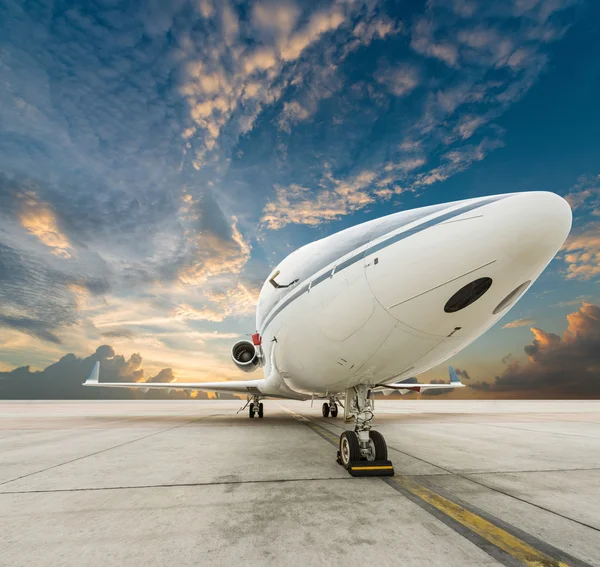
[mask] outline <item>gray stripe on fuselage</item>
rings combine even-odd
[[[498,196],[467,205],[424,222],[414,227],[403,232],[398,233],[393,236],[365,249],[363,253],[357,254],[319,276],[313,280],[309,278],[309,282],[304,284],[297,290],[282,300],[280,304],[274,308],[264,324],[260,333],[263,337],[268,326],[277,315],[286,307],[310,289],[312,289],[330,277],[334,271],[336,275],[365,257],[402,240],[464,213],[505,198],[508,196]]]

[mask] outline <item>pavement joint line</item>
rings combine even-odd
[[[441,473],[429,475],[413,475],[416,476],[440,476],[449,475],[458,476],[462,478],[467,478],[473,475],[500,474],[514,474],[533,473],[556,472],[597,471],[600,467],[590,467],[551,469],[527,470],[514,470],[492,471],[470,472],[459,472],[450,470],[419,457],[413,455],[395,447],[388,445],[388,448],[439,469],[445,471],[445,475]],[[342,430],[347,429],[335,423],[330,422],[323,419],[317,418],[320,421],[327,424]]]
[[[570,517],[535,503],[533,503],[525,499],[505,491],[487,485],[479,480],[473,479],[468,476],[457,475],[483,487],[493,491],[515,499],[516,500],[530,505],[577,524],[600,533],[600,529],[596,527],[576,519]],[[572,471],[564,471],[568,473]]]
[[[408,476],[397,474],[393,477],[381,478],[381,480],[404,495],[412,494],[411,500],[427,511],[435,510],[437,518],[482,549],[492,557],[507,565],[514,565],[513,559],[529,567],[589,567],[589,565],[512,526],[510,528],[521,533],[531,540],[543,544],[557,556],[553,557],[473,511],[464,506],[441,495]],[[337,436],[327,429],[305,417],[287,408],[279,406],[305,425],[337,447]],[[508,555],[508,558],[497,553],[494,548]],[[479,538],[468,537],[466,530]],[[482,545],[478,538],[492,545]],[[458,523],[460,528],[456,529]],[[568,562],[563,561],[564,557]]]
[[[414,476],[421,476],[425,477],[430,476],[459,476],[470,479],[471,476],[497,475],[502,474],[506,475],[511,474],[522,474],[541,473],[564,472],[593,471],[600,471],[600,468],[596,467],[590,468],[577,468],[569,469],[571,468],[551,469],[527,470],[504,470],[500,471],[496,470],[492,471],[472,472],[451,472],[445,473],[413,475]],[[397,451],[399,450],[389,447]]]
[[[176,483],[145,485],[101,487],[89,487],[65,489],[30,490],[10,491],[4,491],[0,492],[0,496],[7,495],[66,493],[73,492],[89,492],[119,490],[134,490],[164,488],[191,487],[225,486],[234,485],[257,484],[273,484],[282,483],[307,482],[353,481],[352,477],[344,477],[304,478],[282,479],[269,479],[238,481],[205,482],[189,483]]]
[[[483,423],[479,425],[485,426],[511,430],[524,431],[543,434],[550,435],[571,437],[575,437],[589,439],[595,439],[600,440],[600,437],[575,434],[546,431],[536,429],[532,429],[510,426],[500,425],[487,423]]]
[[[25,474],[15,478],[0,482],[0,486],[26,478],[38,474],[90,457],[115,449],[161,434],[185,426],[213,417],[215,414],[206,416],[162,430],[154,432],[120,444],[110,447],[57,464],[45,468],[40,470]]]
[[[454,476],[472,482],[499,494],[501,494],[549,513],[595,531],[600,531],[600,529],[596,527],[548,508],[505,491],[493,487],[471,477],[473,475],[500,474],[513,474],[542,472],[559,472],[590,471],[600,470],[597,468],[565,469],[557,469],[534,471],[494,471],[486,472],[462,473],[450,470],[389,445],[388,448],[446,472],[437,474],[425,475],[404,475],[407,476],[433,477],[446,476]],[[335,423],[327,422],[327,424],[340,429],[345,430],[345,428]]]

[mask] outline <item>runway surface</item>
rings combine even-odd
[[[600,565],[600,401],[451,401],[420,399],[376,402],[376,428],[384,434],[396,472],[394,479],[352,478],[335,461],[335,441],[345,425],[341,417],[322,419],[319,404],[265,401],[265,419],[249,419],[237,401],[196,401],[0,402],[0,565],[366,565],[471,566],[506,565]]]

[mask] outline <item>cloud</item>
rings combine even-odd
[[[184,195],[181,219],[184,229],[184,237],[183,248],[180,252],[180,257],[175,264],[178,270],[178,278],[182,283],[196,285],[204,282],[209,278],[226,274],[240,274],[250,257],[251,248],[249,243],[245,241],[237,226],[237,218],[233,217],[231,224],[225,218],[210,193],[205,193],[201,200],[196,200],[189,194]]]
[[[324,188],[316,192],[297,184],[275,187],[275,198],[265,206],[261,220],[262,227],[272,230],[278,230],[290,224],[300,224],[312,226],[338,219],[343,216],[353,213],[378,200],[386,200],[408,188],[415,191],[445,180],[455,174],[468,168],[472,163],[483,160],[488,152],[503,145],[502,141],[485,138],[478,144],[466,146],[460,149],[449,151],[443,155],[441,164],[427,172],[419,173],[415,172],[425,164],[425,159],[420,156],[409,156],[387,164],[383,169],[383,174],[375,171],[364,170],[354,176],[343,179],[336,179],[327,169],[324,176],[319,182],[319,186]],[[400,185],[400,179],[408,180],[408,187]]]
[[[536,323],[535,322],[534,320],[530,318],[522,318],[505,324],[502,328],[510,329],[515,328],[526,326],[530,326]]]
[[[362,20],[357,23],[352,32],[354,38],[349,40],[345,49],[346,53],[355,50],[359,45],[364,46],[369,44],[375,40],[381,40],[402,33],[404,29],[404,24],[400,21],[396,21],[389,18],[384,15],[380,14],[369,21]]]
[[[584,302],[588,300],[588,298],[584,296],[578,296],[576,299],[572,300],[562,301],[555,304],[550,305],[549,307],[556,307],[560,308],[563,307],[571,307],[575,305],[580,305]]]
[[[441,40],[435,40],[436,25],[430,20],[423,18],[417,21],[412,31],[411,47],[417,52],[428,57],[436,58],[451,67],[458,67],[459,55],[457,46],[450,42]]]
[[[43,244],[50,248],[51,252],[56,255],[63,258],[70,258],[72,255],[72,247],[66,235],[62,233],[58,225],[57,218],[52,210],[47,204],[40,202],[34,193],[25,193],[23,197],[22,209],[20,219],[21,225],[40,240]]]
[[[455,368],[456,375],[463,379],[467,380],[471,380],[471,376],[469,374],[467,370]]]
[[[345,19],[344,13],[336,6],[333,6],[328,9],[322,10],[317,12],[311,16],[306,26],[291,36],[289,40],[283,47],[280,54],[281,58],[285,61],[289,61],[297,59],[307,47],[318,40],[322,35],[337,29]]]
[[[145,381],[148,382],[175,382],[176,378],[172,369],[170,368],[164,368],[156,375]]]
[[[263,226],[272,230],[278,230],[289,224],[302,224],[310,226],[314,226],[324,221],[331,221],[358,210],[374,201],[373,193],[378,187],[372,183],[376,176],[374,172],[364,171],[352,178],[344,180],[335,179],[330,173],[326,173],[322,182],[327,188],[315,194],[307,188],[294,184],[287,187],[276,187],[276,198],[265,206],[261,220]]]
[[[268,2],[258,2],[253,4],[252,9],[252,24],[261,31],[280,37],[287,37],[293,31],[295,27],[301,12],[299,7],[294,2],[279,2],[272,1]]]
[[[227,318],[233,316],[239,317],[254,314],[258,300],[259,290],[248,285],[238,282],[236,286],[222,290],[205,290],[204,294],[206,303],[200,308],[194,307],[188,304],[181,304],[174,308],[173,313],[175,316],[192,320],[201,320],[215,322],[222,322]]]
[[[574,222],[575,226],[571,234],[562,247],[560,257],[566,265],[566,279],[573,279],[585,281],[593,278],[600,274],[600,222],[592,220],[600,214],[600,175],[581,176],[565,196],[574,212]]]
[[[115,328],[117,329],[112,329],[102,332],[101,335],[104,338],[122,338],[131,339],[135,337],[135,333],[129,329],[123,328]]]
[[[575,185],[570,189],[565,198],[569,203],[572,209],[578,214],[589,212],[596,213],[600,210],[600,174],[593,176],[581,176]]]
[[[294,3],[259,2],[253,6],[249,22],[239,18],[236,10],[226,4],[221,9],[223,20],[220,30],[211,29],[209,33],[188,36],[182,84],[179,90],[187,101],[193,126],[185,131],[184,137],[194,153],[193,165],[199,169],[212,161],[211,156],[225,143],[230,147],[240,135],[249,132],[264,109],[278,103],[286,91],[285,84],[298,84],[302,81],[303,65],[293,66],[314,46],[329,34],[351,21],[347,17],[358,8],[348,4],[346,10],[335,4],[310,14],[301,26],[296,25],[300,18],[300,8]],[[257,40],[251,48],[240,37],[244,34]],[[312,71],[318,74],[319,62],[314,59]],[[237,26],[233,34],[231,23],[235,20]]]
[[[34,336],[45,341],[57,344],[61,344],[61,339],[50,329],[53,329],[54,325],[37,320],[25,317],[19,317],[0,315],[0,326],[6,326],[11,328]]]
[[[289,133],[291,130],[291,125],[304,120],[309,117],[311,113],[298,102],[296,101],[292,101],[284,103],[283,110],[279,118],[278,122],[281,129]]]
[[[49,264],[44,257],[0,242],[0,304],[2,308],[0,324],[54,343],[62,342],[57,333],[58,329],[74,325],[78,319],[77,309],[80,290],[92,291],[97,289],[93,283],[94,279],[67,271],[62,271]],[[107,289],[100,286],[101,292]]]
[[[387,66],[382,68],[376,73],[375,78],[377,82],[385,86],[391,93],[397,97],[401,97],[407,95],[417,87],[420,81],[419,72],[414,66],[404,64],[391,68]]]
[[[420,188],[444,181],[457,173],[465,170],[473,163],[483,160],[489,152],[504,145],[503,141],[496,139],[484,138],[478,145],[468,145],[458,149],[449,151],[443,154],[441,158],[441,164],[427,172],[421,173],[417,175],[415,180],[412,184],[412,189]]]
[[[360,173],[371,173],[372,179],[369,189],[361,189],[364,205],[384,201],[403,191],[421,193],[480,162],[491,152],[503,146],[504,131],[493,122],[529,90],[548,65],[548,44],[561,38],[569,24],[568,2],[559,2],[543,11],[537,6],[495,9],[490,6],[466,2],[445,2],[431,1],[422,15],[415,14],[408,28],[413,53],[401,58],[378,61],[373,83],[363,81],[347,84],[342,75],[343,64],[337,63],[334,75],[344,86],[317,98],[320,105],[329,96],[335,109],[332,121],[321,125],[322,113],[305,133],[293,127],[298,124],[308,123],[319,107],[303,91],[291,101],[284,101],[278,123],[283,132],[295,137],[288,142],[298,148],[298,138],[313,147],[314,161],[303,159],[293,183],[273,181],[274,193],[263,210],[262,227],[276,231],[292,223],[313,226],[354,213],[363,207],[346,203],[324,179],[322,170],[328,168],[338,180],[350,183]],[[372,128],[384,115],[386,123],[394,125],[394,137],[379,136],[378,143],[372,143]],[[401,25],[391,25],[392,34],[407,33]],[[360,155],[361,164],[354,164],[350,156]],[[409,146],[416,139],[420,140],[418,148]],[[366,24],[355,27],[365,34]],[[519,18],[518,27],[508,23]],[[288,153],[282,153],[282,159],[289,159]],[[347,27],[340,25],[340,36]],[[321,136],[327,143],[318,144]]]
[[[142,357],[135,352],[128,358],[117,354],[110,345],[102,345],[96,349],[95,353],[83,359],[79,358],[72,353],[67,354],[55,363],[50,365],[41,371],[32,372],[28,366],[19,368],[9,372],[0,372],[0,398],[7,399],[78,399],[101,398],[132,398],[140,395],[129,390],[119,389],[120,390],[86,388],[81,385],[90,373],[96,361],[101,361],[100,380],[108,382],[143,382],[144,372],[142,368]],[[171,382],[174,378],[171,368],[166,368],[148,380],[156,382],[163,378]]]
[[[533,341],[524,348],[529,362],[521,363],[517,360],[510,362],[504,372],[495,378],[493,383],[478,382],[470,385],[476,389],[483,389],[493,392],[531,392],[540,397],[566,397],[570,398],[591,397],[600,397],[600,306],[584,302],[579,310],[567,315],[568,327],[561,336],[536,328],[531,329],[534,336]]]
[[[600,223],[591,223],[582,230],[570,235],[561,250],[563,253],[562,259],[567,265],[567,270],[566,279],[589,280],[596,276],[600,275]]]

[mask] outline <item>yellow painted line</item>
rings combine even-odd
[[[351,470],[355,471],[364,470],[390,470],[394,467],[390,466],[368,466],[354,467],[355,466],[351,467]]]
[[[551,557],[503,529],[469,510],[431,490],[409,477],[397,474],[393,477],[387,477],[386,481],[395,483],[399,486],[461,524],[495,546],[511,555],[528,567],[570,567],[566,563]],[[338,437],[327,429],[296,413],[284,407],[280,406],[294,417],[338,446]],[[394,468],[389,466],[380,467],[352,467],[352,470],[359,470],[388,469]]]
[[[533,567],[568,567],[568,564],[553,558],[538,550],[525,542],[485,519],[425,487],[408,477],[404,476],[389,477],[388,482],[394,482],[417,497],[433,506],[448,516],[454,519],[492,544],[508,553],[526,565]]]

